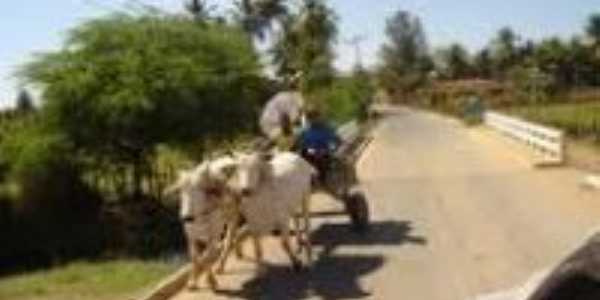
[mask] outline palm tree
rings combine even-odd
[[[211,18],[210,13],[214,10],[215,6],[209,6],[205,0],[190,0],[185,3],[185,7],[188,12],[198,21],[203,22]]]
[[[287,18],[281,24],[280,35],[272,48],[273,60],[278,75],[285,76],[301,71],[304,75],[302,81],[303,88],[310,90],[316,86],[327,83],[334,73],[332,63],[334,58],[333,47],[337,34],[336,17],[332,10],[319,0],[304,0],[297,13],[289,13]]]
[[[240,0],[235,3],[238,12],[236,17],[238,22],[248,33],[260,40],[264,40],[267,35],[272,29],[274,21],[278,21],[280,24],[284,23],[289,16],[289,9],[284,0]]]
[[[293,59],[297,61],[298,71],[302,71],[305,75],[303,79],[303,87],[309,90],[319,85],[327,84],[333,76],[334,71],[332,66],[334,58],[333,47],[337,37],[336,14],[320,0],[305,0],[301,8],[296,20],[292,25],[291,31],[298,36],[296,38],[299,42],[299,47],[296,51],[297,55]]]

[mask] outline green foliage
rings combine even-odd
[[[4,195],[4,201],[9,201],[11,208],[7,211],[9,224],[2,227],[2,238],[11,237],[0,251],[1,268],[8,269],[18,266],[23,267],[49,265],[66,258],[91,256],[97,254],[103,241],[98,221],[101,198],[83,183],[75,161],[71,157],[73,152],[70,144],[65,136],[54,132],[50,132],[36,120],[30,119],[10,133],[5,135],[0,146],[0,160],[9,167],[6,182],[17,190]],[[27,235],[19,234],[27,231]],[[93,240],[89,236],[97,236]]]
[[[274,21],[285,22],[289,16],[289,9],[284,0],[242,0],[240,1],[236,1],[237,11],[235,18],[242,28],[251,35],[256,37],[260,40],[264,40],[271,29]]]
[[[466,78],[472,75],[473,73],[469,54],[465,48],[459,44],[456,43],[451,45],[447,48],[441,50],[440,55],[441,65],[442,65],[440,69],[442,70],[441,74],[443,78],[452,79],[461,79]]]
[[[370,103],[374,90],[368,79],[358,74],[358,76],[337,79],[332,83],[330,87],[318,90],[309,95],[309,99],[321,106],[321,108],[331,121],[337,124],[341,124],[354,119],[362,119],[366,118],[367,108]]]
[[[333,46],[337,36],[337,19],[333,11],[321,0],[305,0],[297,14],[290,14],[286,21],[282,22],[283,34],[276,42],[272,50],[273,58],[278,76],[289,76],[299,71],[303,74],[300,85],[303,90],[308,92],[327,85],[333,80],[334,74],[333,64],[334,56]]]
[[[382,47],[380,54],[382,62],[382,66],[379,71],[379,76],[380,85],[387,90],[393,93],[400,92],[404,93],[413,91],[420,86],[426,81],[428,72],[432,69],[432,61],[428,54],[428,47],[424,31],[419,18],[405,11],[398,11],[392,18],[387,21],[386,32],[388,39],[387,43]]]
[[[488,79],[492,77],[493,73],[493,61],[489,49],[483,49],[474,55],[473,62],[473,69],[475,75],[480,78]]]
[[[34,114],[11,113],[0,125],[0,166],[6,169],[8,182],[2,182],[4,192],[0,196],[10,207],[0,207],[0,214],[8,216],[2,224],[2,244],[11,246],[0,249],[0,268],[53,265],[64,260],[81,257],[96,257],[104,251],[111,250],[118,254],[155,255],[165,250],[181,246],[181,231],[173,211],[162,206],[156,198],[141,195],[151,183],[154,191],[158,185],[152,176],[157,150],[161,145],[183,151],[186,157],[199,158],[206,147],[217,141],[234,140],[255,130],[259,106],[269,88],[267,82],[259,76],[260,66],[251,41],[241,29],[216,22],[196,22],[189,18],[154,13],[139,15],[112,15],[84,23],[71,31],[65,44],[59,51],[39,55],[23,67],[19,74],[26,82],[34,85],[43,92],[39,110]],[[133,195],[121,195],[121,208],[109,206],[99,194],[100,186],[89,187],[96,178],[90,173],[102,173],[106,170],[122,170],[124,180],[120,182],[134,187]],[[29,233],[19,237],[16,229]]]
[[[504,27],[498,31],[497,36],[491,43],[491,48],[494,64],[494,68],[498,75],[502,75],[518,62],[518,42],[520,38],[510,27]]]
[[[54,176],[53,171],[54,168],[64,164],[70,164],[70,157],[71,149],[68,140],[65,136],[55,133],[49,132],[32,122],[28,122],[13,131],[9,134],[5,135],[0,146],[0,162],[9,165],[9,173],[18,180],[28,180],[26,179],[49,177]]]
[[[551,97],[556,91],[556,83],[554,77],[535,67],[523,67],[519,66],[514,68],[508,73],[515,93],[516,101],[520,103],[533,104],[541,104],[549,101]]]
[[[161,143],[181,144],[194,143],[200,140],[229,138],[241,132],[251,131],[254,127],[258,100],[251,84],[258,80],[259,63],[251,43],[243,32],[235,28],[219,24],[199,24],[188,19],[158,14],[137,16],[119,14],[87,22],[71,31],[66,44],[60,51],[40,56],[24,67],[21,73],[24,78],[43,87],[43,113],[52,128],[64,135],[74,144],[78,152],[95,158],[95,161],[133,165],[139,173],[154,154],[157,145]]]

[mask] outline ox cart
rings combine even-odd
[[[367,126],[360,125],[356,122],[350,122],[338,128],[338,134],[342,141],[342,145],[331,155],[326,155],[321,158],[317,157],[308,160],[325,160],[319,163],[321,169],[325,169],[324,175],[318,181],[318,190],[324,191],[335,199],[343,202],[345,208],[345,212],[349,217],[354,231],[359,232],[364,232],[368,230],[369,220],[369,206],[365,195],[360,187],[356,172],[356,164],[363,151],[372,139],[366,134],[368,130]]]

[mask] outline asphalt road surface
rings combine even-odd
[[[371,231],[364,236],[351,233],[346,216],[341,215],[315,216],[312,238],[317,254],[313,269],[298,274],[292,272],[276,242],[266,241],[268,263],[260,269],[251,261],[238,261],[233,263],[225,275],[220,276],[221,286],[217,295],[203,289],[192,293],[183,292],[173,299],[396,299],[419,300],[468,300],[480,295],[509,288],[522,283],[533,274],[556,263],[565,255],[592,229],[600,223],[600,194],[584,190],[579,183],[583,174],[568,168],[533,170],[524,151],[481,129],[469,129],[452,120],[428,113],[397,109],[394,114],[387,115],[374,131],[374,140],[357,166],[372,209]],[[339,204],[323,196],[317,196],[313,201],[314,212],[321,212],[339,208]]]

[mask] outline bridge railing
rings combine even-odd
[[[493,111],[488,111],[484,113],[484,124],[512,138],[533,148],[540,155],[542,160],[535,162],[539,164],[563,164],[565,157],[565,149],[564,132],[560,130],[536,124],[517,118],[509,116]]]

